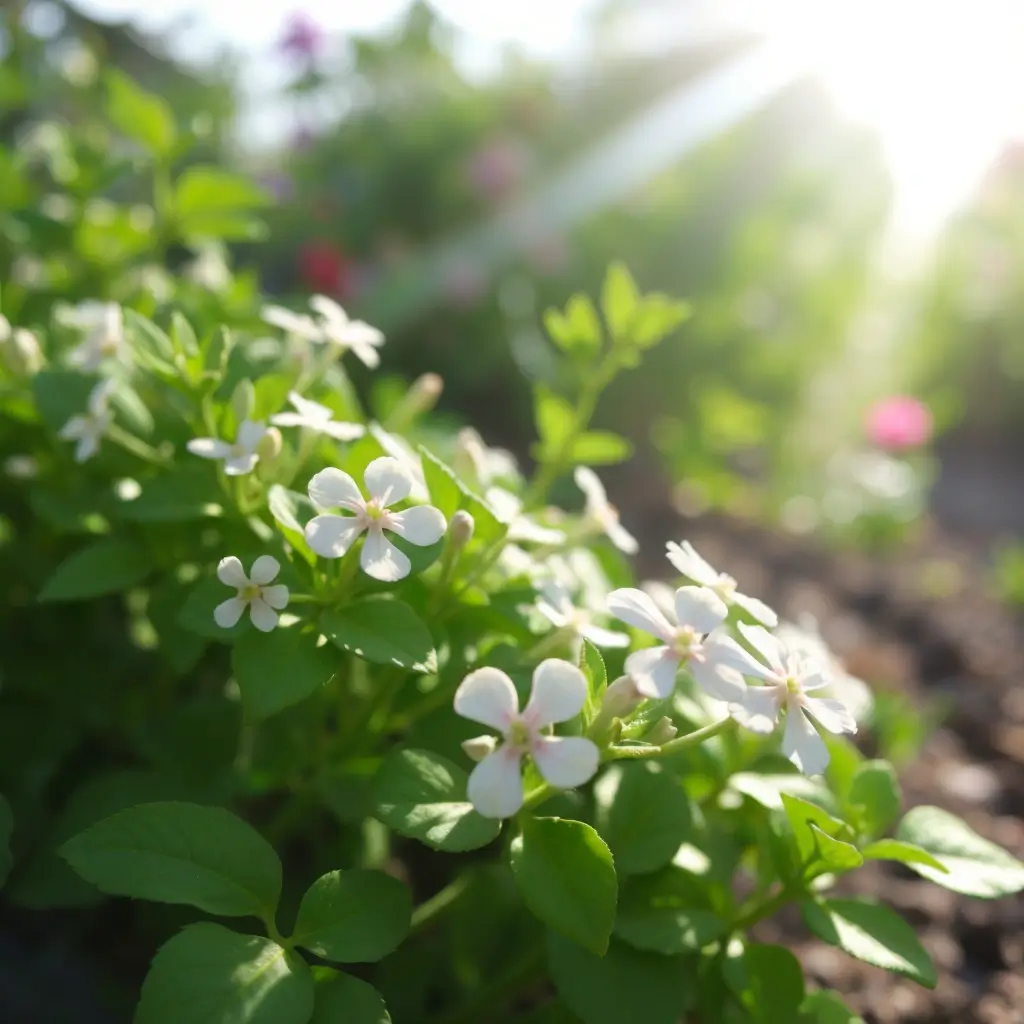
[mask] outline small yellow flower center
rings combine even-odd
[[[367,502],[365,508],[365,514],[368,519],[375,521],[382,518],[385,510],[381,506],[379,499],[374,498]]]
[[[261,592],[261,587],[258,585],[250,583],[241,588],[239,595],[243,600],[251,602],[260,596]]]
[[[786,690],[791,694],[802,694],[802,689],[801,684],[797,678],[793,676],[788,676],[785,681]]]
[[[723,600],[728,602],[736,592],[737,587],[737,583],[735,579],[725,574],[721,574],[717,582],[712,589]]]
[[[530,731],[527,725],[521,721],[513,721],[509,727],[507,735],[507,742],[511,745],[518,748],[525,748],[529,746],[530,738]]]

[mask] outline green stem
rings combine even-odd
[[[799,892],[789,886],[784,886],[772,897],[756,903],[745,911],[741,911],[740,916],[730,925],[730,931],[737,931],[747,929],[764,919],[771,916],[788,903],[799,896]]]
[[[116,425],[109,425],[105,435],[109,440],[145,461],[160,465],[166,465],[169,461],[154,448]]]
[[[702,743],[706,740],[736,727],[736,723],[730,716],[657,747],[611,746],[606,750],[604,760],[635,759],[655,758],[669,756]]]
[[[470,880],[469,875],[462,875],[432,897],[416,907],[412,914],[410,929],[412,933],[426,926],[449,906],[458,900],[469,886]]]
[[[521,810],[523,812],[534,809],[541,804],[559,793],[560,790],[548,783],[544,783],[534,790],[525,797]]]

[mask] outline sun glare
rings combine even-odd
[[[760,7],[759,21],[773,43],[824,83],[845,115],[871,124],[879,132],[896,189],[898,217],[909,232],[928,233],[937,229],[945,217],[965,200],[1003,144],[1024,129],[1024,8],[1023,0],[782,0]]]

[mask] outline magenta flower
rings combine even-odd
[[[311,19],[305,12],[296,11],[291,14],[284,33],[279,44],[280,51],[286,55],[306,59],[311,59],[316,56],[320,49],[323,41],[323,33],[318,24]]]
[[[896,395],[883,399],[869,409],[866,420],[867,435],[873,443],[886,450],[897,451],[919,448],[930,440],[933,432],[933,419],[930,411],[921,401],[913,397]]]

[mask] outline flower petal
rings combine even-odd
[[[338,441],[346,442],[358,439],[366,433],[366,429],[362,424],[331,420],[315,424],[316,429]]]
[[[359,336],[346,338],[350,349],[357,358],[369,369],[376,369],[380,363],[380,356],[373,344],[369,342],[365,339]]]
[[[606,607],[610,614],[629,625],[645,631],[662,640],[668,642],[674,638],[674,627],[649,596],[642,591],[634,588],[622,588],[613,591],[607,596]]]
[[[718,700],[734,702],[742,702],[748,687],[741,674],[736,668],[711,658],[701,661],[693,660],[687,664],[698,685],[710,696]]]
[[[224,472],[229,476],[238,476],[245,475],[251,472],[259,460],[259,456],[253,453],[243,455],[230,457],[225,459],[224,468]]]
[[[361,567],[370,576],[383,582],[396,582],[408,576],[411,570],[411,563],[407,556],[385,537],[378,524],[368,529],[360,556]]]
[[[223,440],[211,438],[196,438],[187,442],[187,450],[197,456],[209,459],[225,459],[229,457],[233,447]]]
[[[249,584],[249,579],[245,572],[240,560],[234,556],[227,556],[219,561],[216,572],[219,580],[226,585],[237,588],[241,588]]]
[[[322,294],[313,294],[309,300],[309,305],[314,311],[332,326],[348,325],[349,319],[343,308],[337,302]]]
[[[737,628],[746,641],[761,655],[772,669],[781,674],[785,674],[786,668],[786,649],[782,643],[762,626],[752,626],[745,623],[737,623]]]
[[[272,555],[261,555],[253,562],[250,572],[250,580],[253,584],[264,585],[274,581],[280,570],[280,564]]]
[[[436,543],[444,535],[447,525],[444,515],[437,508],[427,505],[420,505],[389,515],[387,529],[417,546],[426,546]]]
[[[291,404],[306,421],[329,421],[332,417],[332,411],[326,406],[306,398],[294,390],[289,392],[288,399]]]
[[[585,466],[578,466],[574,472],[574,480],[576,484],[584,494],[588,511],[605,508],[608,504],[606,491],[599,478],[593,470]]]
[[[708,634],[724,622],[728,614],[728,606],[712,591],[706,587],[687,586],[677,589],[674,596],[675,611],[679,625],[689,625],[702,634]]]
[[[213,614],[216,623],[220,628],[228,629],[236,625],[245,609],[247,602],[239,597],[235,596],[217,605]]]
[[[289,598],[289,588],[285,585],[280,584],[276,585],[262,587],[262,598],[272,609],[281,610],[287,606]]]
[[[703,642],[704,653],[706,661],[730,668],[742,674],[766,680],[777,681],[778,674],[758,661],[754,656],[720,628],[712,632]]]
[[[412,477],[408,469],[397,459],[390,456],[383,456],[370,462],[365,471],[364,478],[367,489],[371,496],[380,500],[387,506],[397,503],[408,497],[412,487]]]
[[[805,697],[803,705],[805,711],[816,719],[822,727],[834,734],[857,733],[857,723],[853,716],[843,703],[834,699]]]
[[[567,625],[568,621],[567,617],[560,608],[556,607],[543,597],[537,600],[535,606],[536,610],[554,626],[559,629],[563,628]]]
[[[710,586],[718,581],[720,574],[707,562],[700,556],[688,541],[683,541],[680,545],[670,541],[667,545],[667,556],[672,565],[684,576],[701,585]]]
[[[797,707],[791,706],[788,710],[782,748],[783,752],[800,771],[807,775],[814,775],[823,773],[829,764],[830,756],[826,745],[809,720]]]
[[[494,667],[483,667],[470,672],[461,682],[454,696],[453,710],[462,717],[488,726],[505,734],[518,713],[519,702],[517,693],[511,678],[504,672]]]
[[[87,433],[89,421],[83,415],[75,415],[70,418],[61,428],[58,435],[61,439],[68,440],[78,440]]]
[[[485,757],[473,770],[468,780],[467,795],[477,812],[484,817],[500,819],[510,817],[518,812],[523,802],[523,788],[520,770],[521,752],[505,744]]]
[[[639,544],[635,537],[624,528],[616,517],[605,524],[606,534],[616,548],[626,554],[636,554],[639,549]]]
[[[313,518],[307,522],[304,532],[306,542],[315,553],[325,558],[340,558],[345,554],[365,528],[357,518],[337,515],[324,514]]]
[[[756,598],[740,593],[734,593],[732,599],[733,603],[745,611],[765,626],[772,628],[778,625],[778,616],[768,605]]]
[[[261,598],[255,598],[250,605],[250,618],[254,626],[262,632],[270,632],[277,626],[279,615]]]
[[[739,724],[752,731],[763,734],[771,733],[777,725],[780,708],[774,687],[749,686],[742,700],[731,704],[729,709],[732,716]]]
[[[531,754],[540,773],[547,782],[559,788],[568,789],[583,785],[593,777],[599,767],[600,755],[598,749],[591,740],[581,737],[541,736],[531,745]]]
[[[533,543],[552,546],[561,544],[566,538],[566,534],[560,530],[543,526],[523,515],[510,522],[508,536],[512,540],[527,543]]]
[[[270,422],[275,426],[288,428],[293,427],[298,427],[312,429],[321,429],[321,424],[317,421],[311,420],[298,412],[286,412],[276,414],[270,417]]]
[[[351,511],[361,510],[365,505],[363,496],[357,484],[350,475],[334,467],[329,467],[315,474],[310,480],[308,486],[308,494],[311,501],[319,508],[344,508]]]
[[[630,637],[626,634],[615,631],[591,624],[586,624],[580,630],[580,635],[598,647],[611,648],[620,648],[630,646]]]
[[[576,716],[582,710],[587,694],[587,682],[582,672],[575,665],[563,660],[550,658],[541,662],[533,672],[531,694],[522,715],[532,729],[568,720]]]
[[[248,453],[253,453],[267,431],[266,424],[262,421],[254,421],[246,419],[239,425],[236,435],[236,443]]]
[[[75,461],[79,463],[83,463],[95,455],[99,449],[99,435],[95,433],[85,433],[78,441],[75,452]]]
[[[674,690],[677,672],[681,661],[680,656],[667,646],[657,646],[637,651],[628,656],[625,663],[626,673],[634,680],[638,691],[646,697],[656,699],[668,698]]]

